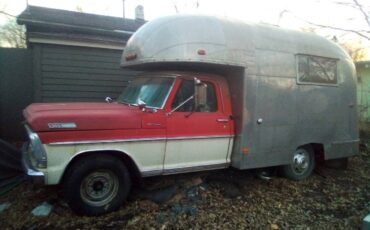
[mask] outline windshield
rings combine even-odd
[[[117,99],[117,102],[121,103],[125,103],[133,105],[138,105],[140,101],[146,103],[146,107],[162,108],[166,98],[173,83],[174,79],[165,77],[138,77],[131,81],[128,86]]]

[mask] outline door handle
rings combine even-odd
[[[224,118],[219,118],[215,121],[222,123],[227,123],[229,120],[230,119]]]

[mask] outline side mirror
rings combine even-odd
[[[142,110],[144,110],[146,108],[146,104],[143,100],[139,99],[138,102],[138,107]]]
[[[194,88],[195,86],[194,93],[194,104],[196,112],[198,109],[204,107],[207,105],[207,85],[199,80],[198,78],[194,78]]]
[[[105,100],[107,103],[111,103],[113,101],[112,98],[108,97],[106,97]]]

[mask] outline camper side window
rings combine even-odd
[[[307,83],[328,84],[337,84],[337,61],[336,59],[321,57],[305,55],[297,55],[298,73],[298,83]]]

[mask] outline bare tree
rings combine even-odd
[[[24,27],[17,24],[15,19],[10,19],[7,23],[0,27],[0,46],[7,47],[22,48],[26,48],[26,44],[25,31]]]
[[[354,61],[362,61],[367,59],[367,51],[360,41],[356,42],[352,42],[339,42],[338,44],[345,50],[346,50],[349,55],[353,60]]]
[[[178,6],[178,1],[172,1],[174,8],[176,13],[180,13],[181,11],[180,9],[182,8]],[[198,9],[200,5],[199,0],[197,0],[194,2],[194,6],[193,4],[191,4],[191,8],[194,9]],[[185,0],[184,2],[186,2]]]
[[[16,23],[16,16],[13,15],[6,12],[6,10],[7,6],[5,4],[1,4],[0,9],[0,16],[4,17],[7,21],[4,25],[0,25],[0,47],[7,47],[22,48],[26,48],[26,45],[25,30],[24,26],[21,26]]]
[[[283,18],[285,14],[290,14],[294,16],[296,18],[312,26],[322,28],[335,30],[352,33],[357,35],[365,39],[370,41],[370,6],[365,6],[367,5],[360,4],[358,0],[352,0],[347,2],[345,1],[338,1],[332,2],[335,4],[342,5],[356,9],[363,19],[367,23],[368,27],[367,29],[358,30],[350,28],[346,28],[339,26],[327,25],[313,22],[305,19],[298,16],[292,12],[286,9],[280,12],[278,20],[278,24],[280,24],[281,19]]]
[[[370,11],[369,8],[367,12],[365,9],[365,6],[364,6],[360,4],[359,4],[358,0],[353,0],[355,7],[356,8],[363,14],[364,18],[366,21],[369,27],[370,30]],[[369,33],[370,31],[366,31]]]
[[[84,11],[81,5],[76,5],[75,8],[76,11],[81,13],[85,12]]]

